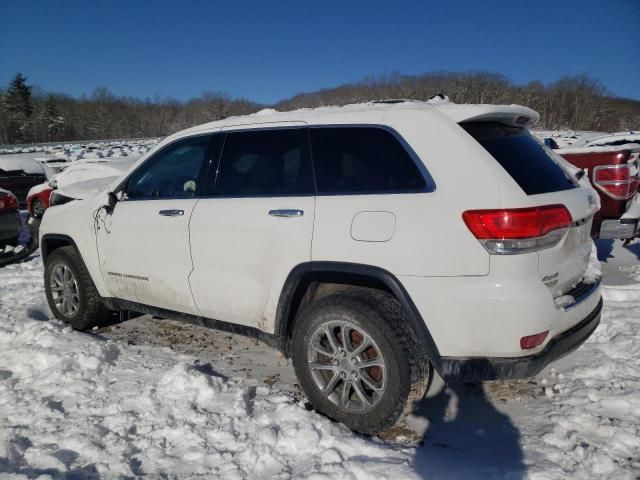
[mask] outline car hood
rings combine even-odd
[[[126,157],[104,160],[93,159],[90,161],[74,161],[51,179],[51,185],[59,189],[66,189],[78,183],[84,183],[93,180],[100,182],[100,179],[105,178],[115,180],[126,172],[137,159],[136,157]]]
[[[113,176],[108,176],[90,179],[73,183],[57,189],[57,193],[71,198],[81,200],[91,198],[95,196],[106,189],[109,185],[120,177],[120,175]]]

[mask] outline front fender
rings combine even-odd
[[[56,247],[70,245],[75,248],[83,260],[100,295],[104,297],[110,296],[104,283],[101,272],[96,240],[96,224],[95,213],[98,208],[99,202],[85,201],[73,201],[66,204],[52,207],[47,210],[40,225],[39,236],[41,255],[44,263],[46,263],[47,257]]]

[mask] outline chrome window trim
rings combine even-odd
[[[114,190],[115,193],[121,191],[131,176],[151,160],[178,142],[193,138],[220,135],[226,135],[230,133],[282,130],[306,129],[310,133],[310,129],[327,128],[374,128],[387,131],[397,140],[410,157],[425,182],[425,188],[394,190],[372,190],[352,192],[348,191],[318,192],[317,183],[315,176],[315,168],[310,136],[307,141],[310,158],[314,183],[314,192],[308,193],[299,193],[266,195],[262,194],[252,195],[219,195],[214,193],[208,194],[199,191],[196,195],[189,197],[175,197],[165,198],[151,197],[123,198],[119,201],[129,201],[180,200],[221,198],[222,199],[247,198],[284,198],[288,197],[333,196],[400,195],[436,192],[437,185],[424,163],[407,141],[396,129],[387,125],[375,123],[346,123],[344,124],[327,124],[271,125],[263,127],[251,128],[244,124],[241,128],[226,127],[208,132],[200,132],[196,134],[178,138],[164,146],[148,158],[122,180]],[[224,143],[215,170],[216,180],[219,173],[219,164],[224,148]]]

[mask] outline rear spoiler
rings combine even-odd
[[[476,105],[454,104],[444,104],[442,105],[434,105],[434,107],[457,123],[476,121],[495,121],[509,125],[530,128],[534,126],[539,120],[539,114],[530,108],[518,105]]]

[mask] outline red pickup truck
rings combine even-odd
[[[601,201],[601,208],[594,218],[592,233],[593,238],[630,240],[640,235],[640,196],[637,189],[640,183],[639,168],[640,144],[624,144],[613,146],[599,146],[575,148],[558,149],[554,151],[577,167],[585,170],[592,184],[598,191]]]

